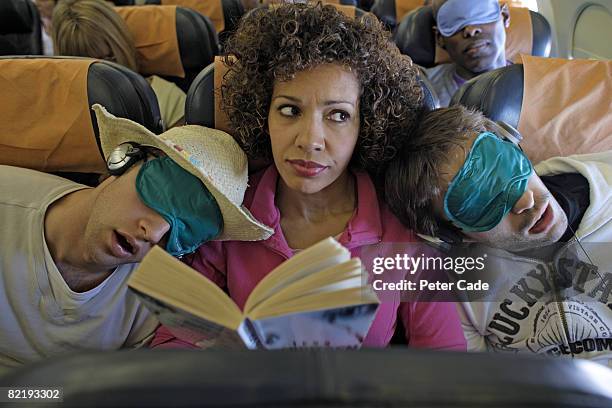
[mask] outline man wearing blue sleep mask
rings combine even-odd
[[[571,235],[566,213],[556,198],[562,195],[538,176],[528,158],[518,146],[519,133],[505,124],[501,126],[463,107],[457,106],[427,113],[422,120],[417,133],[390,165],[386,177],[387,201],[395,214],[406,226],[424,234],[437,236],[448,242],[474,241],[513,251],[518,251],[550,244]],[[567,212],[572,222],[579,222],[585,206],[583,201],[573,200],[580,203]],[[579,195],[588,198],[588,193]]]
[[[449,55],[451,63],[445,63],[426,70],[427,75],[438,95],[441,106],[448,106],[450,99],[457,89],[466,81],[482,73],[506,66],[505,47],[506,36],[505,29],[509,26],[510,20],[508,8],[505,4],[500,6],[498,0],[436,0],[431,4],[435,22],[433,29],[437,46],[446,51]]]
[[[464,145],[453,159],[441,167],[446,171],[442,175],[443,185],[447,185],[438,211],[441,217],[450,223],[450,229],[456,229],[466,239],[488,244],[513,251],[519,251],[556,242],[564,233],[567,227],[567,219],[561,207],[538,176],[534,173],[530,161],[516,145],[505,139],[502,131],[498,130],[494,133],[486,131],[468,134]],[[470,150],[464,153],[463,147]]]
[[[510,141],[501,139],[498,135],[491,132],[482,132],[475,139],[464,163],[451,182],[444,197],[444,212],[447,218],[465,232],[482,232],[491,230],[502,221],[525,192],[533,170],[529,160],[516,144]]]
[[[539,162],[534,168],[517,143],[521,135],[506,124],[492,122],[480,113],[460,106],[429,111],[423,115],[417,128],[391,162],[385,175],[385,197],[392,211],[407,228],[442,239],[446,244],[433,243],[447,256],[462,261],[481,257],[484,266],[464,274],[458,269],[447,269],[449,279],[454,282],[459,305],[458,310],[469,351],[497,351],[590,359],[609,367],[612,362],[612,350],[595,347],[597,341],[609,341],[612,324],[612,208],[612,151],[552,158]],[[463,279],[473,282],[486,282],[488,287],[478,295],[462,289],[458,283]]]

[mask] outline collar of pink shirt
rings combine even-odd
[[[374,184],[367,173],[359,171],[352,172],[356,179],[357,205],[354,215],[349,221],[347,227],[340,237],[339,242],[349,249],[380,242],[382,238],[382,225],[380,208]],[[292,256],[293,252],[286,242],[280,226],[280,213],[275,204],[275,194],[279,175],[276,168],[273,164],[265,170],[253,176],[250,181],[253,187],[248,189],[244,200],[245,204],[256,218],[265,224],[273,228],[276,232],[268,239],[262,243],[288,258]]]

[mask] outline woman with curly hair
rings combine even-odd
[[[222,90],[222,107],[228,116],[235,136],[251,160],[272,160],[273,164],[251,178],[244,202],[256,218],[274,228],[274,234],[266,242],[227,242],[203,246],[188,262],[227,291],[239,307],[243,307],[248,296],[259,281],[278,265],[298,252],[327,237],[333,236],[357,257],[373,245],[383,242],[417,242],[417,236],[405,229],[378,198],[375,187],[368,173],[374,173],[395,154],[403,138],[412,132],[422,107],[422,92],[417,80],[417,69],[408,57],[401,55],[379,22],[369,15],[355,21],[330,6],[294,4],[264,9],[256,9],[244,18],[226,46],[228,71]],[[362,345],[382,348],[390,343],[399,314],[409,345],[417,347],[466,349],[454,304],[450,303],[401,303],[398,295],[382,304]],[[162,327],[153,342],[153,346],[171,346],[183,343]]]

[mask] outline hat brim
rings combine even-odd
[[[184,169],[200,179],[216,200],[223,217],[223,230],[219,236],[213,239],[219,241],[233,240],[248,241],[255,241],[267,239],[273,233],[272,229],[258,221],[244,206],[235,204],[227,197],[186,158],[175,149],[159,137],[141,125],[128,119],[115,117],[99,104],[95,104],[92,108],[95,112],[98,124],[100,139],[100,145],[106,161],[112,151],[122,143],[133,142],[161,150]],[[208,137],[220,136],[215,134],[220,131],[200,126],[189,125],[190,130],[201,135],[203,141]]]

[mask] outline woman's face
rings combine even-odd
[[[360,84],[355,74],[337,64],[322,64],[310,70],[298,72],[292,80],[283,82],[277,80],[274,85],[268,121],[273,156],[275,164],[284,183],[291,189],[310,194],[319,192],[333,183],[346,171],[358,139],[360,124],[359,106],[360,94]]]

